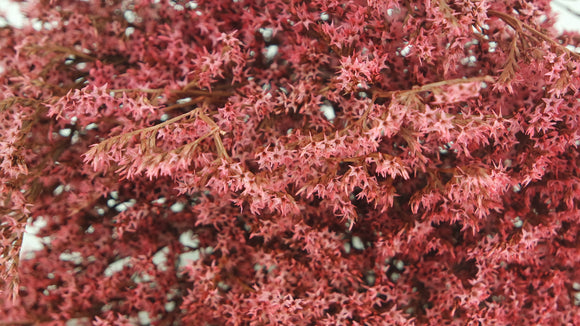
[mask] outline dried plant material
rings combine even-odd
[[[181,1],[28,1],[24,7],[31,26],[0,28],[0,316],[0,325],[549,325],[579,325],[580,288],[578,251],[580,188],[580,55],[574,52],[580,37],[555,35],[548,1],[405,0],[226,1],[216,0]]]

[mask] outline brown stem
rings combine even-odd
[[[530,33],[543,40],[557,47],[570,55],[580,59],[580,54],[574,52],[570,50],[564,46],[560,44],[550,37],[541,32],[537,30],[531,26],[505,13],[493,10],[490,10],[487,12],[489,16],[494,16],[502,20],[516,30],[517,33],[530,37],[531,36],[523,32],[524,29],[529,31]]]
[[[487,75],[483,76],[468,78],[461,78],[449,80],[445,80],[437,82],[427,84],[420,86],[415,86],[409,90],[405,90],[383,91],[377,89],[373,90],[373,97],[380,98],[389,98],[394,95],[406,95],[431,90],[439,87],[458,84],[474,82],[481,81],[490,82],[495,82],[495,79],[491,76]]]

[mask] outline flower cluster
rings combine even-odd
[[[576,33],[556,34],[548,0],[365,1],[133,0],[30,1],[23,7],[29,23],[24,28],[0,27],[0,324],[77,325],[532,325],[580,325],[580,150],[580,39]],[[39,250],[21,251],[25,227],[42,222]]]

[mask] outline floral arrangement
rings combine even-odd
[[[28,23],[24,28],[0,27],[0,325],[580,325],[580,97],[579,34],[555,32],[549,1],[435,0],[376,1],[214,0],[182,1],[112,0],[42,0],[23,4]],[[21,252],[25,226],[42,220],[39,234],[44,246],[36,252]]]

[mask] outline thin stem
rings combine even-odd
[[[458,84],[474,82],[480,81],[485,82],[491,83],[495,81],[494,77],[488,75],[484,76],[468,78],[461,78],[436,82],[427,84],[420,86],[415,86],[411,89],[407,90],[397,90],[391,91],[373,90],[373,97],[380,98],[389,98],[395,95],[409,95],[415,93],[419,93],[424,91],[428,91],[439,87]]]
[[[580,59],[580,54],[573,52],[564,46],[560,44],[550,37],[541,32],[537,30],[531,26],[505,13],[493,10],[489,10],[487,15],[498,17],[513,28],[519,33],[528,36],[523,32],[523,28],[527,30],[532,34],[541,39],[557,47],[570,55]]]

